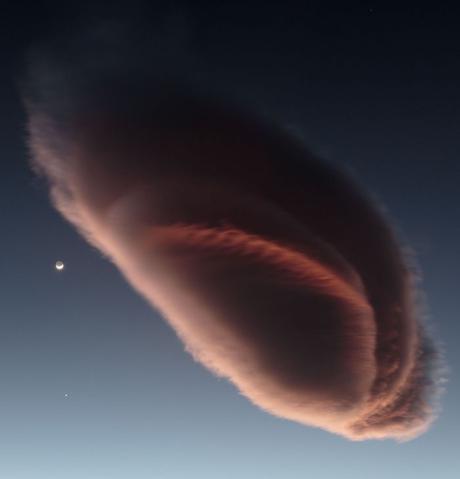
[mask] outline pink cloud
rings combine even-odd
[[[144,70],[135,76],[134,71],[61,61],[39,62],[35,68],[33,81],[25,100],[29,117],[28,127],[34,168],[48,178],[54,205],[85,237],[115,263],[134,288],[162,313],[194,358],[216,374],[228,378],[249,400],[272,414],[308,425],[320,427],[352,439],[387,438],[407,439],[425,430],[432,419],[432,361],[435,355],[421,325],[415,305],[414,278],[394,232],[377,207],[348,177],[316,159],[298,140],[235,107],[204,97],[174,83],[161,81]]]

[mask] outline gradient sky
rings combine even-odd
[[[56,28],[67,29],[81,10],[40,1],[30,10],[18,4],[1,17],[0,140],[2,185],[0,201],[3,220],[0,262],[2,300],[0,304],[0,477],[11,479],[134,479],[332,478],[455,478],[460,467],[458,447],[460,388],[460,368],[458,305],[460,222],[460,194],[459,129],[460,123],[458,11],[421,8],[391,9],[382,1],[336,11],[332,6],[292,8],[285,4],[262,11],[239,4],[205,5],[188,9],[193,48],[215,84],[299,133],[316,153],[345,168],[386,207],[401,235],[416,251],[428,303],[430,322],[446,353],[449,378],[440,416],[428,433],[411,442],[400,444],[390,441],[350,442],[325,432],[277,419],[255,408],[228,383],[211,375],[187,355],[172,331],[126,283],[113,266],[87,245],[50,205],[44,184],[29,171],[25,143],[25,119],[15,85],[25,48]],[[91,19],[104,18],[104,7],[94,8],[80,14]],[[67,264],[64,273],[56,273],[53,263],[60,258]],[[155,8],[149,8],[144,16],[155,16]]]

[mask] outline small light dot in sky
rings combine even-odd
[[[59,271],[62,271],[64,268],[64,263],[61,261],[56,261],[55,265],[55,269]]]
[[[65,393],[64,396],[65,398],[69,398],[69,394],[67,393]]]

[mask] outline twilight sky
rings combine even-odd
[[[1,334],[0,471],[5,478],[184,478],[322,477],[453,477],[460,464],[456,450],[460,388],[457,371],[460,359],[456,343],[460,330],[455,318],[456,286],[460,281],[456,248],[459,241],[458,211],[460,170],[457,157],[460,100],[456,90],[460,79],[455,11],[428,9],[391,9],[380,1],[369,5],[336,10],[332,6],[293,8],[286,5],[261,11],[243,5],[197,6],[187,9],[190,51],[209,83],[300,135],[315,153],[344,168],[387,209],[402,238],[415,249],[427,299],[429,322],[446,353],[449,379],[439,418],[425,435],[403,445],[390,441],[349,442],[338,436],[270,416],[251,405],[228,381],[212,376],[185,353],[175,334],[95,249],[87,245],[51,207],[44,182],[30,172],[27,162],[25,117],[16,88],[25,50],[56,30],[66,31],[77,21],[83,24],[107,18],[109,14],[103,7],[73,8],[40,3],[25,16],[20,4],[2,17],[1,137],[3,186],[0,196],[5,225],[0,259],[3,297],[0,321]],[[110,11],[111,19],[133,14],[136,5]],[[156,19],[156,8],[143,8],[145,23]],[[63,273],[56,273],[53,263],[61,258],[67,266]]]

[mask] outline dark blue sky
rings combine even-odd
[[[384,205],[402,237],[416,252],[428,304],[429,320],[446,353],[449,379],[439,418],[427,434],[409,443],[378,442],[356,443],[272,417],[253,407],[226,382],[215,378],[190,358],[167,325],[133,292],[113,266],[82,240],[49,205],[45,185],[27,169],[25,119],[15,85],[25,48],[55,29],[70,28],[80,8],[60,5],[57,11],[40,2],[28,10],[17,4],[1,18],[2,74],[0,78],[0,140],[2,184],[0,199],[3,222],[0,261],[2,301],[0,307],[0,476],[13,479],[102,478],[292,478],[307,477],[332,478],[455,478],[460,466],[458,443],[460,388],[458,369],[460,365],[458,307],[460,223],[459,160],[460,94],[459,42],[457,29],[458,11],[441,7],[391,8],[383,1],[337,10],[333,5],[305,6],[303,10],[285,5],[261,10],[237,4],[197,5],[188,9],[193,49],[216,86],[299,133],[316,153],[346,169]],[[84,16],[103,17],[104,8],[84,8]],[[56,273],[53,263],[60,258],[67,264],[63,274]],[[154,15],[154,8],[144,10],[147,18]]]

